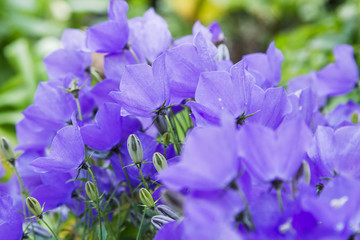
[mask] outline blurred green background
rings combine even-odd
[[[174,39],[191,33],[192,24],[199,18],[205,26],[217,19],[225,33],[233,62],[238,62],[243,54],[261,51],[265,51],[270,41],[275,40],[276,46],[281,49],[285,57],[283,67],[282,84],[293,77],[308,72],[313,69],[317,70],[333,60],[332,49],[336,44],[347,43],[355,46],[356,58],[359,64],[360,40],[360,0],[219,0],[129,0],[129,18],[141,15],[150,7],[154,7],[159,14],[165,18],[173,35]],[[86,27],[107,19],[107,11],[108,0],[0,0],[0,46],[1,50],[0,63],[0,136],[6,136],[16,144],[14,124],[21,119],[21,113],[32,101],[38,82],[47,80],[47,75],[41,60],[52,51],[60,47],[59,39],[64,29],[69,27],[85,29]]]

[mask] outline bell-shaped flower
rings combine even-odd
[[[354,126],[347,126],[341,127],[335,130],[329,127],[319,126],[315,134],[315,141],[313,146],[309,149],[308,154],[310,158],[316,165],[319,169],[319,177],[332,177],[335,171],[337,174],[353,178],[360,179],[359,163],[360,145],[360,126],[356,125]]]
[[[289,82],[288,87],[289,91],[292,92],[309,87],[320,97],[331,97],[345,94],[349,92],[353,89],[359,78],[359,73],[356,62],[354,58],[354,50],[352,46],[348,45],[337,45],[333,50],[335,58],[335,62],[328,65],[319,71],[297,77],[293,79]]]
[[[79,127],[74,120],[72,126],[67,126],[59,130],[53,140],[51,146],[51,148],[47,157],[40,157],[35,159],[31,164],[38,172],[69,172],[78,168],[82,164],[85,159],[85,149],[83,141],[81,136]]]
[[[174,190],[189,189],[210,190],[223,189],[235,179],[240,169],[240,162],[237,156],[236,149],[236,143],[234,133],[235,123],[222,127],[212,126],[208,126],[200,128],[195,128],[188,136],[185,142],[180,162],[163,170],[159,173],[159,177],[163,184],[169,188]],[[183,174],[178,174],[180,172]]]
[[[270,182],[277,179],[283,181],[292,179],[299,168],[306,153],[307,148],[311,142],[312,138],[312,134],[308,127],[304,124],[302,120],[294,119],[282,123],[276,130],[256,124],[247,124],[242,127],[238,135],[238,150],[239,154],[244,160],[246,167],[253,176],[262,181],[266,182]]]
[[[269,45],[268,49],[267,49],[266,53],[255,53],[249,54],[244,56],[243,59],[247,61],[249,67],[248,68],[251,74],[253,74],[255,77],[257,85],[265,89],[271,87],[276,87],[280,83],[281,77],[281,65],[284,58],[280,50],[275,47],[274,40]]]
[[[87,72],[88,66],[89,68],[92,62],[90,53],[86,51],[85,44],[85,32],[75,29],[66,29],[63,34],[61,39],[63,48],[55,51],[51,53],[51,54],[44,58],[44,64],[50,79],[51,80],[56,80],[67,76],[72,75],[76,77],[81,80],[79,84],[83,84],[83,80],[89,79],[89,75]]]
[[[86,36],[86,45],[88,49],[94,52],[107,53],[117,52],[121,52],[126,45],[128,41],[129,32],[129,28],[126,14],[128,9],[128,5],[126,1],[120,0],[111,0],[108,10],[108,21],[103,22],[95,25],[87,29]]]
[[[164,72],[165,65],[164,60],[164,55],[160,55],[154,62],[152,67],[146,64],[128,65],[126,68],[120,83],[120,91],[118,92],[114,91],[109,94],[122,106],[122,109],[127,111],[122,111],[122,115],[132,114],[137,116],[146,117],[150,117],[155,115],[154,112],[162,108],[167,107],[170,101],[170,96],[168,82]]]

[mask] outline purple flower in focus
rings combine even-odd
[[[82,163],[85,159],[85,149],[83,141],[81,136],[79,127],[75,121],[73,121],[73,125],[65,127],[59,130],[53,140],[49,153],[48,157],[40,157],[34,160],[31,164],[38,172],[69,172],[78,168]]]
[[[169,105],[170,100],[170,96],[167,77],[166,79],[164,68],[164,54],[155,60],[152,67],[146,64],[128,65],[126,68],[120,83],[120,92],[112,92],[111,96],[119,102],[125,111],[122,111],[122,115],[132,114],[137,116],[146,117],[150,117],[155,115],[154,111],[158,110]]]

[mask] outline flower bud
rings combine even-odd
[[[218,45],[217,49],[217,53],[215,57],[216,60],[219,61],[226,60],[230,60],[230,55],[228,47],[223,43],[219,44],[221,45]]]
[[[148,208],[152,208],[155,207],[155,204],[152,196],[148,190],[144,188],[142,188],[141,190],[140,188],[139,195],[140,199],[144,205],[148,207]]]
[[[143,152],[142,145],[139,139],[135,134],[131,134],[128,138],[127,143],[127,148],[130,156],[132,160],[135,164],[141,164],[143,160]]]
[[[157,213],[162,215],[165,216],[166,216],[173,219],[173,220],[177,220],[179,217],[171,208],[166,205],[157,205],[155,209]]]
[[[182,215],[183,211],[183,205],[185,201],[185,197],[181,194],[177,192],[170,190],[164,190],[162,193],[162,199],[170,208],[175,210],[178,213]]]
[[[4,137],[2,137],[0,143],[0,147],[3,154],[6,160],[12,164],[14,164],[15,160],[15,154],[10,142],[9,141],[9,140]]]
[[[358,124],[359,123],[358,114],[357,112],[354,112],[351,117],[351,122],[355,124]]]
[[[29,210],[30,210],[32,214],[38,218],[42,218],[42,210],[41,206],[37,200],[38,199],[36,199],[32,197],[27,197],[26,200],[26,204]]]
[[[165,117],[164,116],[159,114],[156,118],[154,123],[160,134],[165,134],[163,133],[167,132],[168,128],[167,122]]]
[[[154,228],[158,230],[160,230],[163,226],[164,225],[170,222],[172,222],[175,220],[166,216],[160,215],[156,215],[151,218],[151,222]]]
[[[90,200],[94,201],[95,202],[99,201],[98,200],[98,195],[96,187],[92,182],[88,181],[87,181],[85,185],[85,189],[86,193]]]
[[[157,171],[159,172],[163,169],[167,167],[167,161],[165,157],[160,153],[159,152],[155,152],[153,155],[153,164]]]
[[[163,143],[166,148],[169,144],[170,140],[170,134],[167,132],[166,131],[163,135]]]
[[[308,162],[304,160],[302,164],[303,170],[303,175],[306,183],[309,184],[310,184],[311,176],[311,172],[310,167]]]

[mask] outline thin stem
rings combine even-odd
[[[144,220],[147,209],[148,208],[145,208],[143,213],[141,221],[137,235],[136,240],[139,240],[140,238],[142,225],[143,225]]]
[[[101,213],[100,207],[99,205],[99,201],[96,201],[96,206],[98,213],[99,223],[100,233],[100,237],[101,235],[100,239],[103,239],[102,228]]]
[[[124,169],[124,165],[121,155],[121,153],[119,152],[117,153],[120,161],[123,172],[126,178],[127,183],[130,191],[130,194],[131,198],[130,203],[133,208],[135,212],[135,216],[137,216],[137,209],[132,200],[134,199],[134,195],[133,197],[134,192],[133,188],[132,188],[130,180],[127,172],[125,168]],[[135,218],[135,223],[137,226],[137,218]]]
[[[100,233],[101,239],[103,238],[102,229],[101,212],[99,202],[99,200],[96,201],[96,206],[98,213],[99,223]],[[88,169],[88,170],[92,178],[93,182],[94,183],[96,188],[95,187],[96,191],[96,194],[99,198],[99,193],[93,172],[92,171],[90,166]]]
[[[14,163],[13,167],[16,174],[17,178],[19,182],[20,187],[21,195],[26,198],[27,196],[28,198],[28,194],[27,191],[26,191],[22,180],[15,166],[15,165]],[[23,199],[22,201],[23,209],[23,213],[25,219],[27,216],[26,212],[25,199]]]
[[[131,195],[131,198],[133,198],[133,191],[129,177],[127,172],[125,168],[124,169],[124,164],[122,159],[121,154],[119,151],[117,154],[119,158],[123,172],[126,178],[127,183],[129,187]]]
[[[282,213],[283,211],[283,205],[281,193],[281,188],[277,188],[276,191],[278,200],[280,207]]]
[[[170,131],[172,135],[173,141],[176,151],[179,156],[180,152],[180,148],[176,140],[176,139],[171,123],[169,118],[165,113],[165,117],[168,123],[170,130]]]
[[[42,224],[43,222],[52,234],[56,240],[58,240],[57,236],[56,235],[52,229],[47,223],[44,219],[40,218],[40,219],[42,222]]]
[[[78,98],[75,98],[76,103],[79,116],[79,118],[82,122],[83,119],[81,109],[80,103]]]
[[[132,55],[134,58],[137,64],[141,63],[140,62],[136,54],[130,46],[129,49],[129,50]]]
[[[105,215],[103,214],[102,213],[102,209],[99,202],[101,201],[96,201],[96,206],[98,213],[99,219],[99,223],[101,239],[102,239],[103,235],[102,234],[102,223],[101,219],[103,218],[108,226],[108,227],[110,231],[110,234],[114,240],[115,238],[115,236],[112,228],[109,221],[108,221],[107,217],[101,215]],[[88,170],[96,187],[97,196],[99,196],[99,192],[97,183],[95,179],[95,177],[90,167],[89,166]]]
[[[142,172],[141,167],[138,166],[139,171],[141,176],[142,181],[145,187],[148,191],[150,191],[148,185],[147,185]]]

